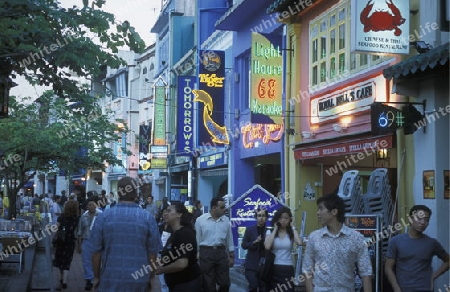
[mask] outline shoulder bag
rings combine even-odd
[[[259,280],[266,282],[270,281],[272,274],[274,263],[275,258],[275,254],[270,250],[265,250],[263,255],[262,256],[259,261],[258,268],[258,276]]]

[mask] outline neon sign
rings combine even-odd
[[[282,124],[251,124],[241,127],[242,141],[244,148],[254,148],[256,142],[260,141],[265,144],[269,144],[271,141],[276,142],[280,140],[283,133],[284,125]]]

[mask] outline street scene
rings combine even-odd
[[[450,234],[450,97],[449,90],[450,2],[445,0],[144,0],[3,0],[0,4],[0,246],[0,292],[45,291],[221,291],[282,292],[286,291],[375,292],[450,292],[449,258]]]

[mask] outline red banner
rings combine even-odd
[[[308,147],[300,148],[294,150],[294,156],[296,160],[301,160],[317,158],[331,156],[336,156],[343,155],[351,153],[356,153],[360,152],[368,154],[369,153],[374,153],[376,150],[392,148],[393,141],[392,136],[386,136],[382,137],[377,137],[366,139],[357,140],[349,142],[336,143],[327,145],[320,145]]]

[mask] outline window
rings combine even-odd
[[[354,74],[363,70],[374,66],[388,59],[390,57],[381,57],[377,55],[350,53],[350,1],[347,0],[333,7],[315,19],[311,21],[309,28],[310,58],[309,57],[310,79],[309,83],[311,89],[316,90],[328,83],[335,82],[349,75]]]

